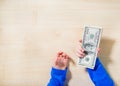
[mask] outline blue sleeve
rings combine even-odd
[[[91,69],[87,68],[87,70],[91,79],[95,85],[96,86],[115,86],[114,81],[112,80],[110,76],[105,69],[98,58],[96,60],[96,64],[94,69]]]
[[[64,70],[63,70],[52,68],[51,73],[51,78],[47,86],[64,86],[64,83],[66,78],[67,68]]]

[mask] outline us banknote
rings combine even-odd
[[[97,54],[97,49],[99,46],[101,35],[102,32],[102,28],[100,27],[89,26],[85,26],[83,35],[82,44],[82,48],[84,49],[85,57],[83,58],[79,58],[79,64],[88,68],[92,69],[96,66],[95,65]]]

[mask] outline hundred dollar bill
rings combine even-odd
[[[93,69],[94,69],[95,64],[97,55],[97,49],[99,46],[101,36],[102,30],[102,28],[100,27],[89,26],[85,26],[82,40],[82,48],[84,49],[85,57],[83,58],[79,58],[79,64],[88,68]]]

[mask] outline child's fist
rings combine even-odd
[[[67,68],[69,63],[69,56],[63,52],[58,52],[56,57],[54,63],[53,67],[59,69],[63,70]]]

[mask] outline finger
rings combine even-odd
[[[63,57],[64,57],[65,60],[67,56],[67,54],[64,53]]]
[[[69,59],[69,57],[66,53],[64,59]]]
[[[84,56],[77,53],[76,54],[79,58],[83,58]]]
[[[57,64],[57,58],[58,60],[57,56],[54,60],[54,64]]]
[[[84,53],[84,49],[82,48],[78,50],[81,51],[83,53]]]
[[[64,54],[62,53],[64,52],[60,51],[60,55]]]
[[[78,50],[76,53],[77,53],[77,55],[81,56],[79,57],[84,57],[85,55],[86,54]]]
[[[77,49],[78,50],[82,52],[84,52],[84,49],[79,45]]]
[[[70,58],[67,54],[65,57],[65,59],[69,59]]]
[[[59,57],[58,57],[56,62],[57,64],[61,64],[63,60],[61,56]]]
[[[64,53],[61,51],[58,52],[59,56],[60,55]]]
[[[101,51],[99,47],[97,50],[99,53]]]
[[[67,55],[64,53],[60,56],[65,57]]]
[[[61,54],[62,56],[62,53],[64,52],[60,51],[57,53],[57,57],[59,57]]]
[[[69,56],[65,53],[63,53],[62,56],[64,59],[69,59]]]
[[[85,49],[80,48],[82,49],[78,49],[77,51],[80,55],[81,54],[85,55],[84,50]]]
[[[60,59],[58,56],[55,60],[55,64],[57,65],[59,63]]]
[[[79,42],[82,43],[82,39],[80,39]]]
[[[78,49],[77,51],[80,55],[81,54],[85,55],[84,50],[85,49],[80,48],[82,49]]]

